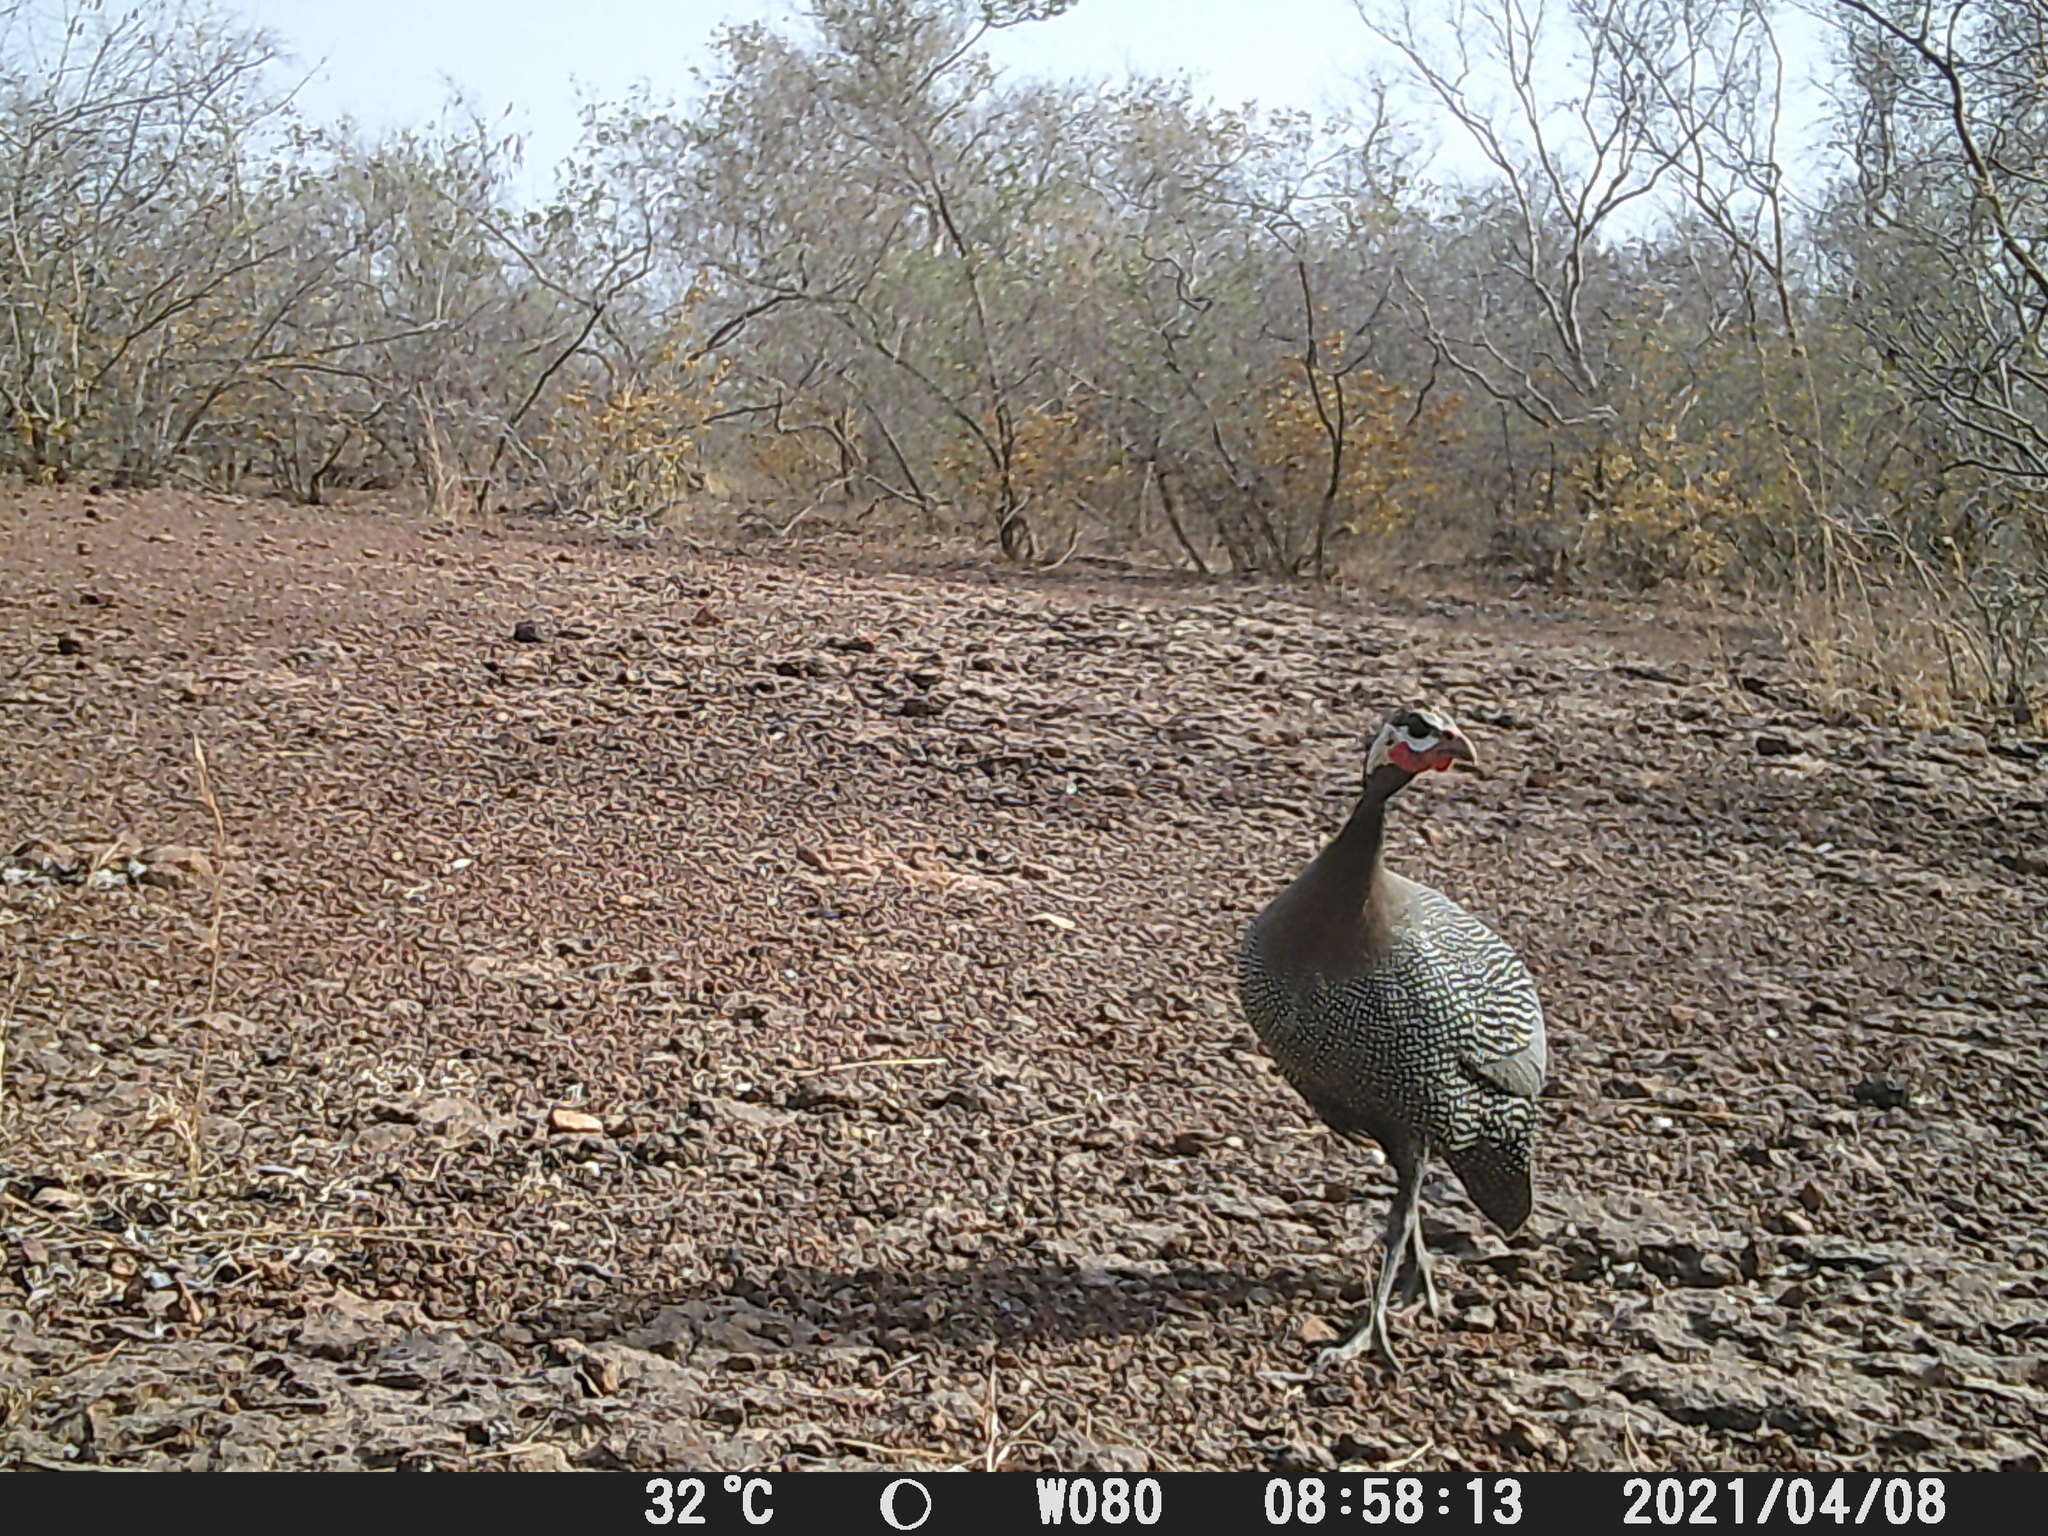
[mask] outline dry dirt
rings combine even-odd
[[[1766,651],[1710,665],[1644,631],[1601,634],[1504,603],[1320,604],[1275,591],[734,557],[508,525],[441,533],[400,517],[194,497],[10,492],[0,519],[0,1466],[493,1467],[2039,1467],[2048,1394],[2048,1237],[2041,1172],[2048,1113],[2048,742],[1876,728],[1814,714]],[[1236,1017],[1230,963],[1241,924],[1341,818],[1368,731],[1391,702],[1445,701],[1478,740],[1486,771],[1420,783],[1399,802],[1391,857],[1484,916],[1526,954],[1553,1020],[1535,1217],[1504,1243],[1440,1177],[1425,1195],[1450,1315],[1397,1318],[1406,1369],[1308,1370],[1368,1282],[1389,1173],[1315,1128]],[[193,741],[203,742],[225,826],[217,977],[209,969],[215,829],[200,796]]]

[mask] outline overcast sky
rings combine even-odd
[[[530,164],[552,165],[576,138],[578,89],[602,99],[619,97],[639,79],[683,91],[689,68],[710,62],[709,40],[721,26],[790,14],[780,0],[229,0],[228,6],[271,31],[314,75],[300,101],[316,117],[350,114],[371,128],[420,121],[432,115],[452,82],[491,116],[509,106],[528,139]],[[1006,67],[1056,77],[1184,73],[1224,102],[1309,107],[1345,97],[1348,80],[1378,54],[1349,0],[1084,0],[1065,16],[997,34],[990,50]]]
[[[581,98],[617,99],[643,79],[662,91],[687,92],[689,69],[711,63],[710,39],[725,25],[791,15],[785,0],[225,0],[224,4],[271,31],[311,76],[299,100],[315,118],[349,115],[371,129],[427,121],[455,87],[491,119],[510,107],[510,124],[526,138],[528,180],[536,191],[576,139]],[[1067,15],[995,34],[989,50],[1015,72],[1064,78],[1184,74],[1221,103],[1313,108],[1351,99],[1354,81],[1392,56],[1362,25],[1351,0],[1081,0]],[[1815,29],[1793,17],[1784,35],[1796,80],[1805,77]],[[1446,169],[1477,168],[1468,146],[1433,123],[1417,135],[1448,150]],[[1811,121],[1811,105],[1792,114]]]

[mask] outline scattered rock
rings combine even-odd
[[[1638,1365],[1623,1372],[1615,1381],[1615,1390],[1634,1401],[1650,1403],[1676,1422],[1743,1434],[1755,1433],[1763,1427],[1776,1402],[1765,1373],[1729,1364],[1700,1361],[1679,1370],[1664,1365]]]
[[[365,1357],[377,1346],[395,1336],[403,1327],[423,1322],[414,1303],[374,1301],[339,1286],[330,1295],[309,1304],[305,1317],[296,1330],[295,1343],[314,1359],[341,1361]]]
[[[417,1129],[413,1125],[387,1122],[371,1125],[358,1134],[353,1143],[356,1152],[365,1156],[377,1156],[393,1151],[406,1145],[417,1138]]]
[[[69,882],[82,879],[90,861],[90,856],[66,843],[40,837],[28,839],[17,845],[0,865],[12,879],[9,883],[23,883],[30,880]]]
[[[1500,1443],[1510,1454],[1527,1459],[1551,1460],[1560,1446],[1557,1434],[1539,1421],[1525,1417],[1518,1417],[1511,1420],[1500,1436]]]
[[[511,638],[515,643],[526,644],[537,644],[542,642],[543,637],[537,625],[530,621],[519,621],[514,626],[511,633]]]
[[[174,889],[190,886],[209,887],[214,877],[214,865],[210,856],[201,849],[184,845],[158,845],[142,849],[137,858],[143,872],[137,877],[142,884]]]
[[[568,1452],[562,1446],[549,1442],[536,1444],[525,1444],[505,1457],[503,1464],[509,1472],[567,1472],[573,1469]]]
[[[1852,1097],[1857,1104],[1878,1109],[1893,1109],[1905,1107],[1909,1103],[1910,1093],[1905,1086],[1888,1077],[1872,1076],[1861,1080],[1852,1088]]]
[[[1138,1475],[1152,1471],[1152,1459],[1146,1451],[1136,1446],[1110,1444],[1083,1439],[1075,1444],[1076,1458],[1073,1463],[1077,1471],[1110,1475]]]
[[[1643,1243],[1636,1250],[1640,1263],[1649,1273],[1678,1286],[1732,1286],[1744,1277],[1733,1255],[1684,1241],[1672,1243]]]
[[[81,569],[38,505],[73,493],[24,489],[1,512],[28,528],[0,636],[0,735],[29,754],[0,775],[0,852],[39,831],[52,844],[0,862],[0,1026],[12,1162],[1,1183],[0,1464],[216,1468],[924,1468],[999,1459],[1009,1469],[1363,1465],[1372,1468],[2023,1466],[2048,1388],[2048,1255],[2030,1218],[2048,1083],[2017,1027],[2048,999],[2031,874],[2014,869],[2048,834],[2048,753],[1941,746],[1804,702],[1790,663],[1769,663],[1771,704],[1725,689],[1691,634],[1639,658],[1689,685],[1614,673],[1651,611],[1554,613],[1495,587],[1423,624],[1408,599],[1327,605],[1259,585],[1191,586],[1076,558],[1057,579],[846,568],[827,541],[771,562],[524,527],[378,532],[380,583],[355,569],[376,514],[123,493]],[[1309,1370],[1364,1306],[1393,1171],[1315,1124],[1239,1019],[1228,956],[1246,917],[1331,832],[1356,794],[1360,721],[1428,675],[1482,724],[1493,773],[1417,785],[1394,830],[1397,865],[1452,893],[1524,952],[1559,1020],[1531,1223],[1504,1241],[1435,1167],[1422,1214],[1452,1313],[1394,1318],[1404,1369]],[[119,819],[200,840],[179,690],[197,701],[233,837],[218,998],[206,1003],[209,865],[106,838]],[[444,618],[495,594],[551,611],[525,643],[482,634],[495,686]],[[211,1048],[202,1180],[188,1184],[181,1136],[201,1044]],[[1909,1089],[1914,1116],[1854,1094],[1868,1073]],[[723,508],[683,507],[679,534],[721,540]],[[49,654],[75,620],[91,667]],[[119,607],[77,602],[117,570]],[[345,624],[307,623],[343,592]],[[1759,754],[1759,732],[1809,751]]]
[[[1295,1330],[1297,1339],[1304,1345],[1315,1346],[1334,1345],[1342,1336],[1338,1328],[1323,1318],[1311,1315],[1300,1319]]]
[[[494,1129],[494,1118],[472,1100],[455,1096],[440,1096],[421,1103],[416,1109],[417,1123],[423,1131],[457,1141],[467,1140]]]

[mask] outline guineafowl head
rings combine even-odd
[[[1454,762],[1476,763],[1476,753],[1453,719],[1443,710],[1419,706],[1404,706],[1391,712],[1368,752],[1367,777],[1388,765],[1411,776],[1426,772],[1448,770]]]

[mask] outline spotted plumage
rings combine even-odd
[[[1547,1065],[1543,1018],[1533,980],[1506,943],[1445,896],[1384,869],[1380,857],[1386,800],[1419,773],[1473,759],[1471,746],[1445,715],[1406,708],[1391,715],[1369,754],[1366,788],[1349,822],[1311,866],[1257,916],[1245,936],[1238,967],[1244,1013],[1289,1081],[1323,1120],[1342,1135],[1378,1142],[1397,1171],[1398,1184],[1373,1311],[1336,1354],[1345,1358],[1372,1343],[1392,1357],[1385,1329],[1385,1307],[1404,1256],[1433,1308],[1436,1300],[1416,1212],[1420,1175],[1430,1156],[1443,1157],[1481,1210],[1506,1231],[1519,1227],[1528,1215],[1535,1103]]]

